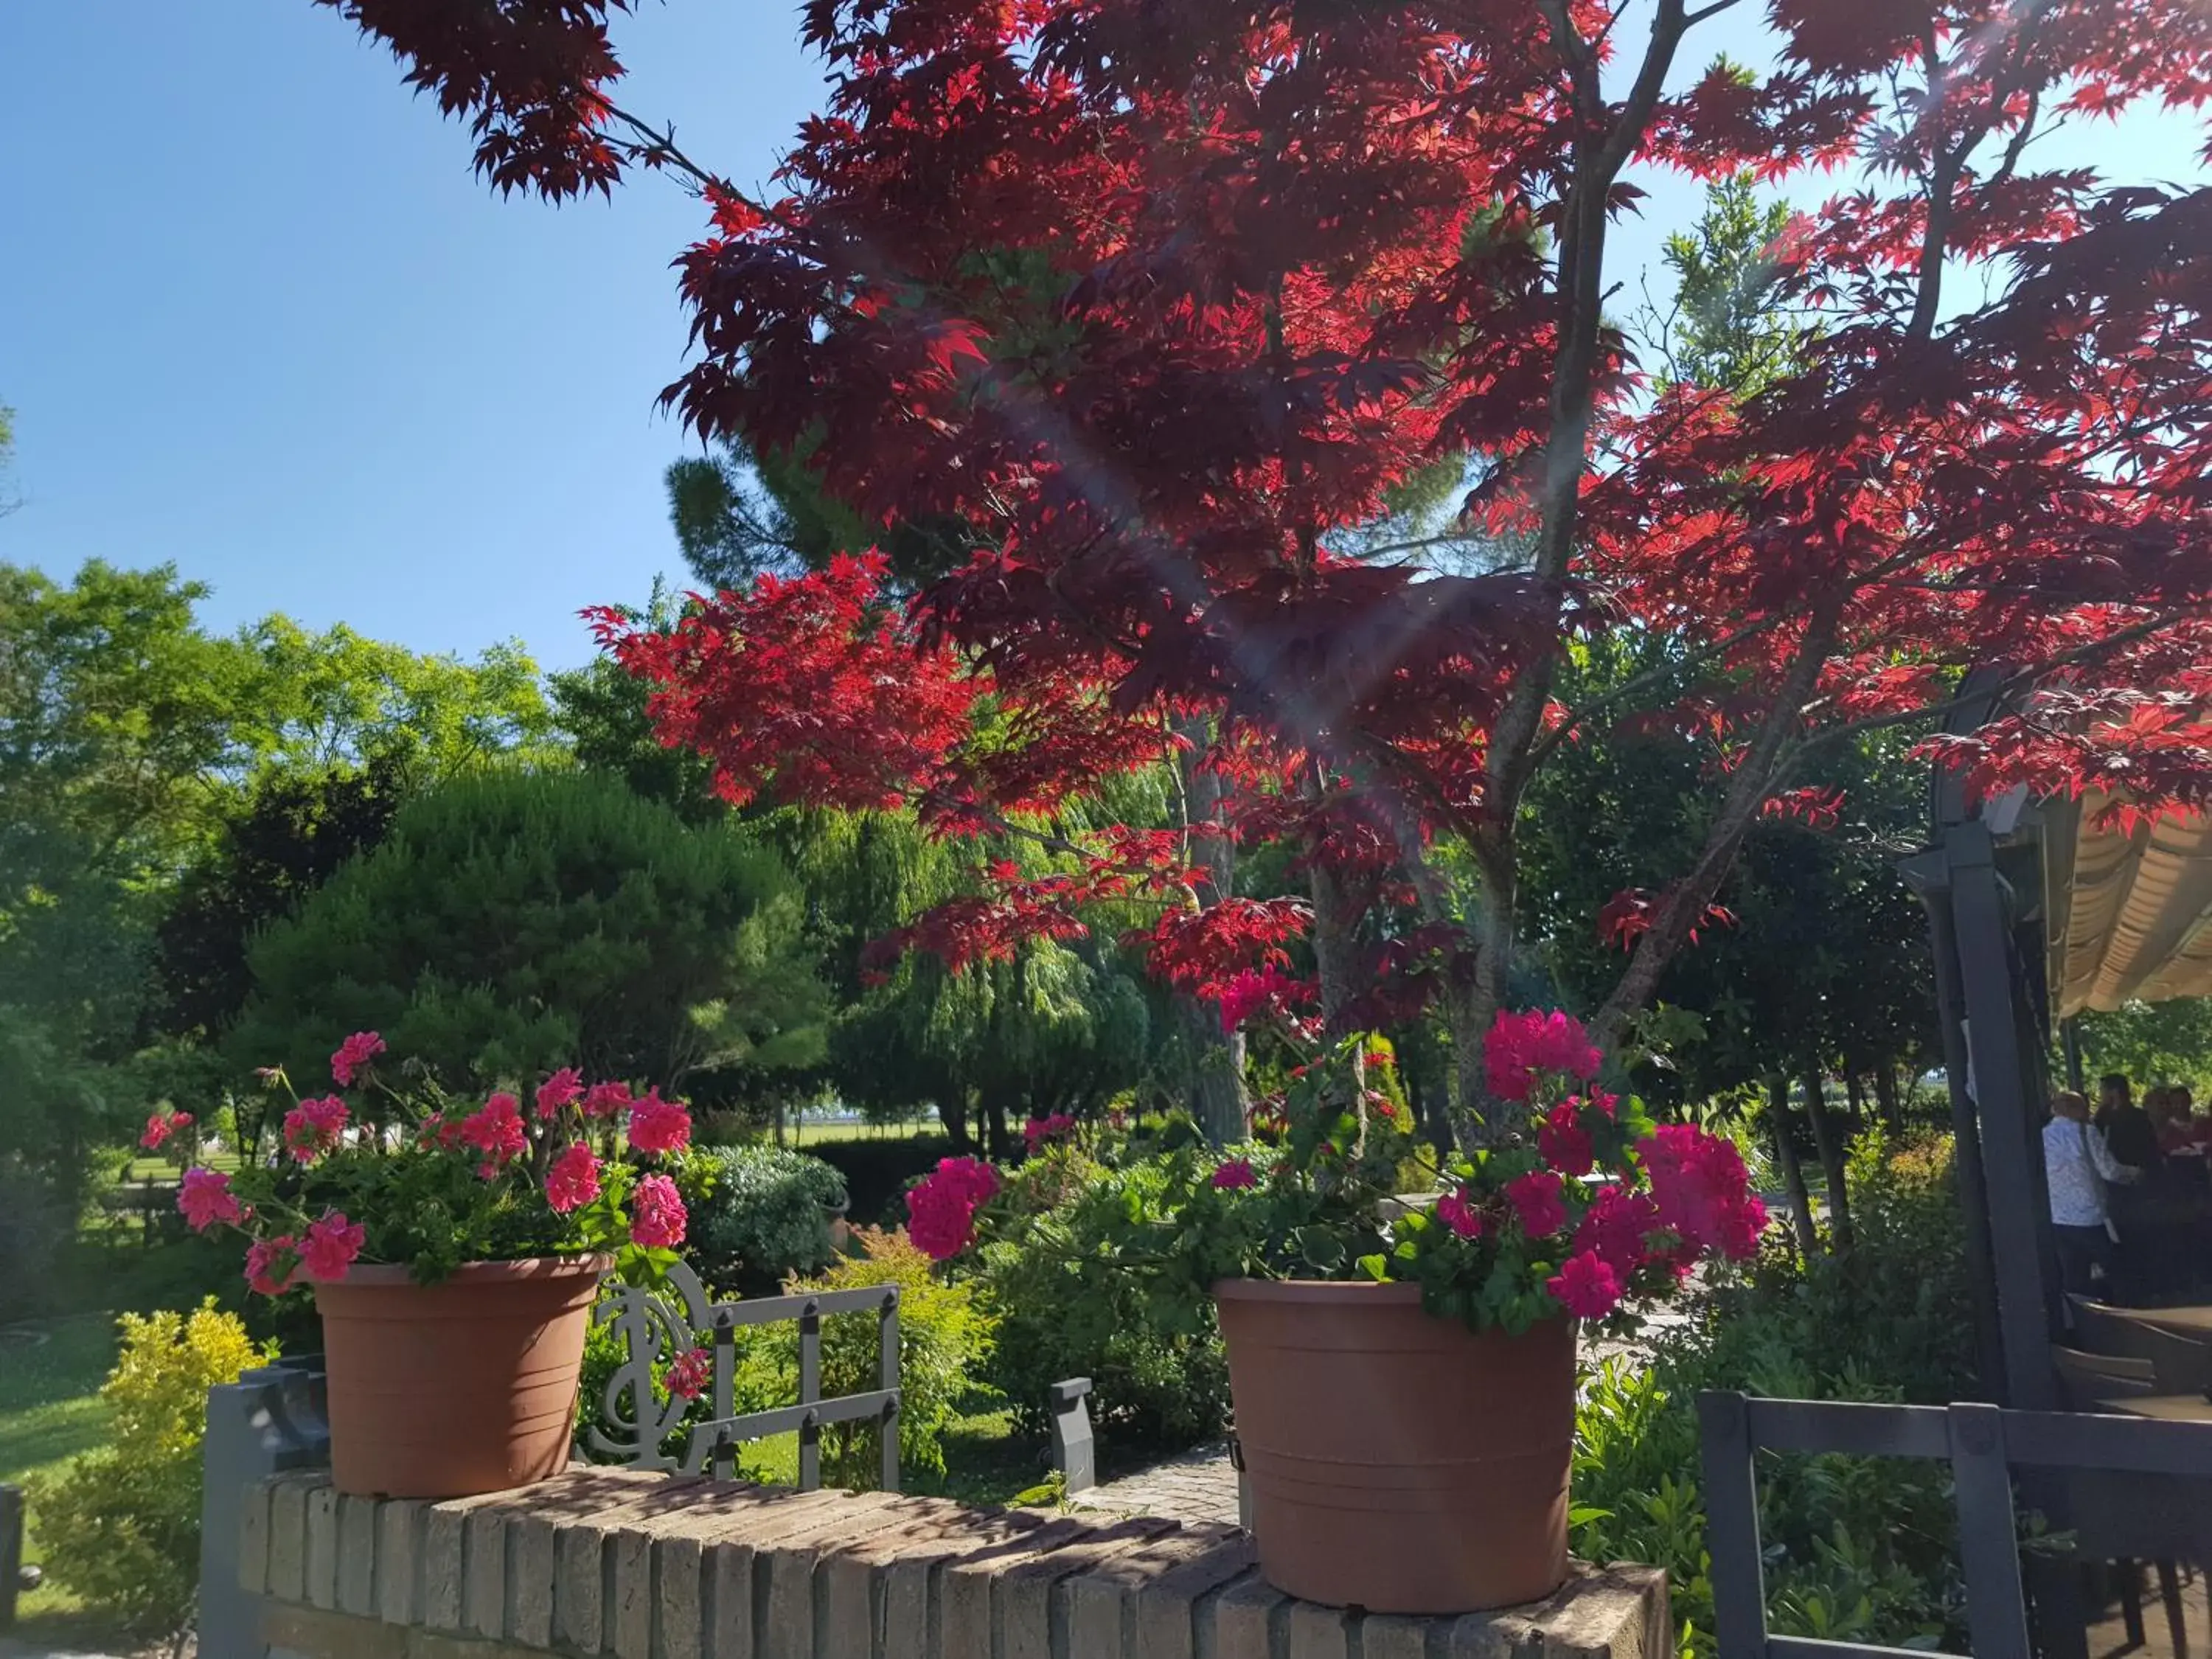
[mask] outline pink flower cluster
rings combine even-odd
[[[692,1127],[690,1114],[683,1105],[663,1100],[656,1088],[631,1103],[628,1139],[632,1148],[648,1154],[678,1152],[689,1144]]]
[[[332,1211],[308,1226],[302,1238],[286,1235],[253,1241],[247,1250],[245,1274],[251,1290],[270,1297],[283,1293],[304,1279],[319,1283],[342,1279],[363,1248],[366,1228],[349,1222],[343,1213]]]
[[[1548,1014],[1532,1010],[1522,1012],[1500,1012],[1485,1039],[1486,1085],[1491,1094],[1501,1101],[1524,1102],[1529,1097],[1539,1073],[1588,1080],[1595,1077],[1602,1064],[1602,1055],[1578,1020],[1556,1009]]]
[[[1253,1165],[1246,1159],[1231,1159],[1217,1167],[1211,1176],[1210,1185],[1216,1189],[1229,1190],[1251,1189],[1258,1185],[1258,1177]]]
[[[536,1115],[541,1120],[552,1119],[566,1106],[584,1094],[580,1073],[572,1066],[555,1071],[536,1091],[534,1103]]]
[[[674,1182],[665,1175],[654,1174],[641,1177],[630,1193],[630,1232],[633,1242],[647,1249],[673,1249],[684,1241],[688,1221],[687,1212]]]
[[[386,1051],[386,1046],[380,1036],[374,1032],[357,1032],[347,1036],[331,1057],[331,1070],[334,1081],[342,1087],[351,1086],[359,1073],[368,1066],[374,1056]]]
[[[343,1098],[333,1095],[302,1101],[285,1116],[281,1130],[283,1145],[298,1164],[307,1166],[340,1145],[350,1115]]]
[[[215,1224],[240,1224],[245,1217],[240,1201],[232,1190],[229,1175],[203,1168],[191,1168],[182,1173],[178,1198],[178,1208],[195,1232],[204,1232]]]
[[[1596,1164],[1591,1135],[1581,1126],[1581,1101],[1574,1097],[1553,1107],[1538,1130],[1539,1149],[1547,1164],[1561,1176],[1577,1179],[1591,1172]]]
[[[1567,1216],[1559,1175],[1547,1170],[1528,1172],[1506,1184],[1505,1194],[1515,1210],[1524,1234],[1532,1240],[1549,1237],[1565,1226]]]
[[[1022,1132],[1030,1155],[1035,1157],[1047,1145],[1072,1137],[1076,1127],[1076,1121],[1072,1115],[1063,1113],[1054,1113],[1042,1118],[1030,1118],[1024,1123]]]
[[[195,1120],[191,1113],[183,1111],[156,1112],[148,1118],[140,1142],[141,1146],[148,1150],[157,1150],[173,1136],[190,1127]]]
[[[1749,1190],[1747,1171],[1734,1143],[1691,1124],[1662,1126],[1638,1146],[1661,1223],[1695,1250],[1711,1249],[1734,1261],[1754,1257],[1767,1218],[1762,1200]]]
[[[528,1151],[529,1140],[516,1096],[499,1091],[490,1096],[483,1107],[459,1124],[458,1141],[477,1151],[482,1156],[478,1174],[488,1180]]]
[[[1484,1229],[1481,1213],[1470,1200],[1465,1189],[1446,1194],[1437,1200],[1435,1207],[1435,1216],[1460,1237],[1470,1239],[1479,1237]]]
[[[568,1146],[553,1162],[547,1172],[545,1188],[548,1204],[556,1213],[568,1214],[597,1200],[601,1190],[600,1162],[587,1145],[579,1141]]]
[[[973,1239],[975,1212],[1000,1188],[997,1171],[989,1164],[970,1157],[941,1159],[935,1171],[908,1192],[909,1236],[913,1243],[936,1261],[949,1260],[967,1248]]]
[[[665,1376],[665,1387],[672,1396],[688,1401],[696,1400],[705,1389],[712,1376],[713,1356],[710,1350],[703,1346],[695,1346],[671,1364]]]

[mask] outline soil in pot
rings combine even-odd
[[[1237,1438],[1250,1486],[1253,1528],[1265,1576],[1278,1589],[1309,1601],[1396,1613],[1449,1614],[1516,1605],[1548,1596],[1565,1578],[1568,1493],[1574,1426],[1575,1326],[1566,1319],[1548,1321],[1520,1335],[1470,1329],[1425,1313],[1415,1285],[1228,1280],[1215,1288],[1231,1373]]]
[[[507,1490],[547,1478],[566,1467],[590,1310],[607,1257],[466,1264],[434,1285],[416,1285],[404,1267],[356,1266],[341,1280],[316,1286],[323,1323],[334,1484],[343,1493],[441,1499]]]

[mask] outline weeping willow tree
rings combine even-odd
[[[1022,1118],[1061,1112],[1082,1116],[1148,1080],[1158,1062],[1154,1015],[1145,988],[1114,942],[1127,920],[1102,906],[1085,939],[1025,943],[1011,958],[951,968],[928,954],[913,953],[871,973],[869,945],[929,907],[964,891],[973,866],[952,848],[924,834],[908,814],[792,811],[776,815],[774,836],[809,896],[827,976],[841,1008],[829,1031],[824,1081],[842,1098],[873,1118],[894,1118],[935,1108],[955,1144],[1007,1151]],[[1042,864],[1035,848],[1008,845],[1006,856]]]

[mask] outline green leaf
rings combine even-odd
[[[1371,1280],[1379,1283],[1389,1281],[1388,1260],[1381,1254],[1363,1255],[1356,1260],[1356,1267]]]

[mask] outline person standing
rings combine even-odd
[[[2053,1115],[2042,1135],[2052,1225],[2064,1287],[2069,1294],[2095,1295],[2094,1280],[2100,1274],[2107,1284],[2106,1300],[2118,1270],[2107,1195],[2108,1186],[2130,1186],[2141,1181],[2141,1172],[2112,1156],[2104,1133],[2090,1123],[2088,1103],[2081,1094],[2068,1090],[2052,1098]]]

